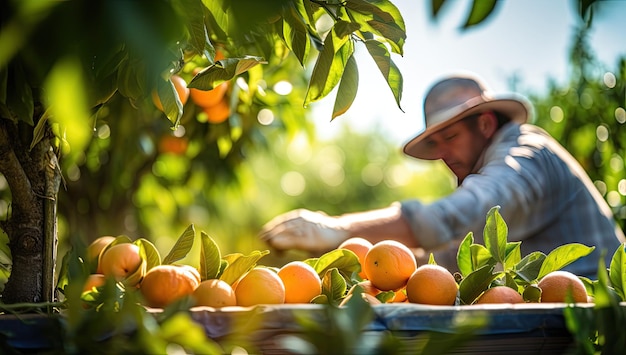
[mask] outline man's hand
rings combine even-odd
[[[264,241],[273,248],[280,250],[296,249],[313,252],[324,252],[335,248],[339,246],[341,242],[349,237],[348,232],[342,228],[335,217],[329,216],[322,212],[315,212],[304,209],[297,209],[278,216],[273,219],[264,226],[260,234],[260,239]]]

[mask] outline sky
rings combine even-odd
[[[460,71],[471,71],[481,76],[490,86],[493,91],[501,93],[511,91],[510,80],[514,74],[519,79],[518,88],[524,92],[540,93],[545,89],[549,78],[561,83],[565,80],[570,69],[568,56],[574,30],[580,20],[574,6],[578,1],[570,0],[500,0],[495,11],[484,23],[465,31],[461,30],[472,1],[460,0],[447,0],[436,22],[429,17],[431,0],[390,0],[397,6],[404,18],[407,34],[403,57],[392,53],[392,59],[400,69],[404,80],[404,88],[401,103],[402,111],[398,108],[391,92],[373,61],[361,46],[357,46],[357,61],[359,69],[359,87],[357,97],[348,112],[330,122],[335,93],[313,105],[316,126],[321,138],[330,138],[341,131],[341,124],[358,131],[377,131],[390,136],[401,144],[408,140],[423,129],[422,103],[424,94],[436,79],[451,72]],[[597,58],[606,68],[615,68],[619,56],[626,56],[626,1],[622,0],[603,1],[601,8],[596,12],[589,42]]]

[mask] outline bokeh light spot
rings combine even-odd
[[[304,191],[306,187],[306,182],[303,175],[300,173],[295,171],[291,171],[286,173],[281,177],[280,184],[281,188],[286,195],[293,196],[297,196],[301,195]]]
[[[552,121],[557,122],[557,123],[562,121],[564,117],[564,113],[561,107],[557,106],[553,106],[550,110],[550,119],[551,117]]]

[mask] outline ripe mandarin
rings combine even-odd
[[[121,281],[134,272],[141,266],[142,260],[139,253],[140,247],[131,243],[121,243],[112,246],[104,250],[100,256],[98,270],[106,276],[113,276],[117,281]]]
[[[194,291],[192,295],[195,301],[195,306],[206,306],[216,308],[230,306],[236,306],[237,302],[235,293],[232,287],[225,281],[217,279],[209,279],[200,283]]]
[[[235,288],[235,292],[238,306],[252,306],[260,304],[283,304],[285,301],[285,286],[277,273],[268,268],[262,267],[255,267],[246,273],[242,278],[237,281]]]
[[[454,277],[447,269],[441,266],[433,264],[424,264],[417,268],[414,273],[410,276],[406,286],[406,294],[409,302],[416,303],[434,305],[454,305],[456,300],[458,286]]]
[[[321,294],[322,288],[321,279],[313,267],[302,261],[292,261],[281,267],[277,273],[284,285],[285,289],[285,303],[308,303],[315,297]]]
[[[566,302],[566,296],[571,293],[572,300],[576,303],[587,303],[588,297],[584,283],[574,274],[570,272],[562,270],[559,270],[548,273],[539,281],[537,286],[541,289],[541,302]]]
[[[140,284],[140,289],[145,301],[146,305],[150,307],[163,308],[169,305],[173,302],[187,295],[191,295],[199,283],[198,279],[194,273],[187,268],[176,265],[159,265],[149,269]]]
[[[362,267],[358,275],[363,279],[367,277],[363,269],[364,260],[367,253],[373,245],[370,241],[360,237],[353,237],[346,240],[339,245],[338,249],[347,249],[353,252],[357,257]]]
[[[507,286],[496,286],[488,289],[482,293],[474,303],[475,304],[487,304],[510,303],[524,303],[524,299],[519,292]]]
[[[373,245],[366,255],[362,266],[367,277],[375,287],[382,291],[397,290],[405,286],[409,278],[417,268],[416,258],[410,249],[402,243],[392,240],[383,240]]]

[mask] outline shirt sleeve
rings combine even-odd
[[[545,153],[540,148],[536,149],[532,146],[522,146],[512,147],[506,144],[495,145],[486,157],[488,162],[475,174],[469,175],[453,193],[430,204],[423,204],[416,200],[406,200],[401,202],[403,215],[411,227],[413,233],[422,247],[428,250],[439,248],[466,236],[469,232],[473,233],[475,240],[482,242],[483,232],[487,213],[493,206],[499,206],[501,214],[509,226],[509,230],[515,230],[517,234],[509,240],[518,240],[538,229],[547,221],[531,218],[534,204],[541,200],[546,187],[547,181],[543,172],[541,155]]]

